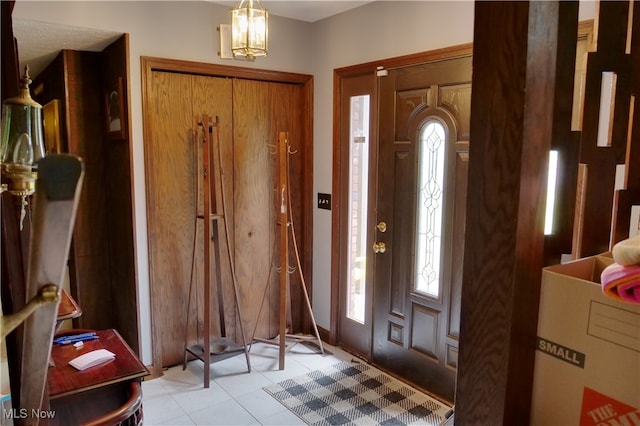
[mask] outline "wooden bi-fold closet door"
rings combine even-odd
[[[295,154],[291,156],[293,220],[298,232],[303,223],[303,182],[305,147],[303,125],[306,97],[303,85],[152,70],[147,79],[147,104],[145,108],[145,147],[150,289],[153,349],[153,363],[156,368],[181,363],[184,356],[185,330],[189,330],[188,344],[202,343],[203,293],[203,223],[196,218],[196,187],[196,172],[201,166],[201,158],[196,162],[195,157],[202,152],[196,136],[198,131],[197,121],[205,114],[218,120],[229,232],[238,286],[239,302],[246,337],[272,337],[277,334],[278,316],[278,272],[273,269],[274,238],[278,229],[276,192],[278,170],[277,158],[273,153],[279,131],[289,132],[289,141]],[[234,304],[229,267],[224,262],[227,252],[221,237],[224,314],[227,336],[240,341],[240,331]],[[291,282],[294,329],[300,329],[303,319],[299,307],[300,288],[298,274],[291,274]],[[214,282],[211,284],[211,337],[219,336],[219,306]],[[190,309],[187,313],[194,247],[195,263]],[[305,247],[304,233],[300,231],[298,244]]]

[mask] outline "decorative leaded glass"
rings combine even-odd
[[[445,156],[445,129],[439,121],[431,120],[426,123],[420,132],[419,143],[418,181],[417,208],[416,214],[417,222],[415,280],[415,290],[438,299],[440,291],[440,272],[442,237],[443,195]]]

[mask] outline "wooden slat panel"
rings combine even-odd
[[[626,169],[625,183],[627,188],[618,192],[616,211],[612,228],[612,241],[617,242],[628,237],[630,228],[637,228],[640,224],[631,223],[631,206],[640,204],[640,161],[637,161],[640,157],[640,75],[637,71],[640,67],[640,8],[636,2],[633,7],[632,36],[630,42],[630,60],[632,64],[632,69],[637,70],[631,74],[631,92],[633,96],[629,100],[629,124],[625,159]]]
[[[598,254],[609,250],[611,241],[611,224],[616,220],[612,214],[614,202],[615,169],[618,164],[624,164],[627,150],[627,142],[631,87],[635,72],[631,64],[631,58],[625,54],[629,6],[629,2],[600,2],[599,7],[598,25],[596,29],[597,51],[589,53],[587,66],[583,123],[579,157],[579,162],[588,166],[588,172],[584,197],[584,216],[580,218],[583,230],[580,252],[576,253],[577,257],[581,257]],[[611,71],[616,72],[617,82],[614,104],[613,127],[611,137],[611,146],[605,148],[597,146],[597,138],[600,107],[602,72]]]
[[[588,47],[588,33],[585,26],[578,27],[577,19],[566,23],[560,28],[558,38],[563,41],[558,43],[557,58],[563,63],[558,69],[556,80],[557,87],[554,97],[554,123],[552,132],[551,149],[557,151],[559,160],[557,171],[557,179],[552,234],[545,236],[544,265],[560,263],[562,255],[572,252],[572,236],[575,213],[579,143],[579,134],[571,131],[574,118],[572,112],[577,113],[581,121],[586,61],[586,51]],[[576,65],[577,51],[581,52],[580,63]],[[577,98],[572,100],[570,88],[573,85],[573,94]]]

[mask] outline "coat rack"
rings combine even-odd
[[[298,343],[305,342],[316,344],[323,355],[324,353],[323,345],[319,334],[302,272],[293,222],[290,216],[291,204],[289,178],[288,156],[294,154],[289,147],[287,132],[280,132],[278,140],[279,168],[279,174],[278,195],[280,199],[279,224],[280,228],[280,264],[279,268],[280,274],[279,286],[280,290],[279,311],[279,335],[272,339],[255,338],[255,328],[253,340],[279,346],[279,369],[283,370],[285,366],[285,354]],[[301,285],[315,335],[307,336],[287,333],[288,329],[287,324],[291,322],[291,305],[289,295],[290,284],[289,277],[290,272],[289,265],[289,233],[291,233],[291,238],[301,281]],[[260,310],[259,317],[267,294],[269,280],[267,280]]]
[[[197,220],[203,220],[204,224],[204,309],[203,344],[188,346],[188,319],[185,331],[185,350],[183,368],[185,370],[189,353],[204,362],[204,388],[210,387],[210,364],[244,353],[249,374],[251,370],[248,348],[246,342],[243,323],[239,305],[236,275],[230,247],[228,223],[226,217],[225,191],[224,187],[219,136],[219,127],[218,116],[214,121],[205,114],[195,128],[202,127],[202,165],[203,173],[202,180],[196,179],[195,227],[192,264],[192,271],[187,308],[187,314],[190,313],[196,253],[195,247],[198,236]],[[221,264],[219,224],[223,224],[223,230],[226,246],[226,259],[230,268],[234,302],[242,344],[238,344],[226,336],[224,300]],[[215,263],[215,278],[219,312],[220,334],[219,338],[211,339],[210,321],[211,315],[211,264],[212,244]],[[202,183],[203,203],[203,215],[198,215],[199,197],[198,183]],[[196,325],[198,320],[196,308]],[[199,152],[196,148],[196,159]],[[196,166],[197,173],[201,170]]]

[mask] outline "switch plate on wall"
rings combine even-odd
[[[331,194],[322,193],[318,193],[318,198],[317,205],[319,209],[322,209],[331,210]]]

